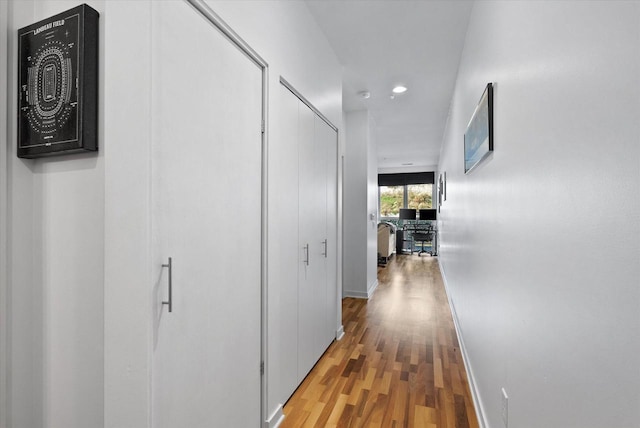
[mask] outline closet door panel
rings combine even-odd
[[[153,3],[153,131],[152,164],[153,224],[154,336],[152,359],[152,426],[156,428],[193,427],[247,427],[260,425],[261,387],[259,368],[261,352],[261,216],[262,157],[261,153],[262,71],[186,2],[161,1]],[[243,244],[242,255],[229,250],[229,246],[236,243]],[[186,76],[184,64],[190,64],[192,70]],[[171,301],[171,313],[163,301]],[[231,208],[234,218],[227,218]],[[167,291],[171,280],[172,292]]]
[[[329,247],[334,244],[334,239],[330,234],[330,216],[328,211],[329,169],[329,148],[333,143],[335,132],[316,114],[315,119],[315,135],[314,141],[316,156],[316,168],[315,172],[317,185],[316,196],[316,225],[321,245],[322,264],[319,274],[316,298],[318,306],[322,307],[320,317],[317,321],[318,346],[322,354],[334,339],[327,328],[327,320],[329,316],[330,309],[328,305],[327,297],[330,279],[329,268],[332,264],[331,257],[335,257],[335,252]]]
[[[315,126],[314,121],[314,113],[305,105],[300,102],[299,107],[298,134],[299,166],[299,263],[298,296],[298,376],[300,381],[307,375],[319,357],[319,347],[317,334],[318,328],[318,319],[322,317],[322,306],[318,305],[317,292],[321,259],[318,242],[317,207],[318,178],[316,173],[317,163],[314,139]]]
[[[305,105],[300,103],[299,138],[300,162],[299,166],[300,200],[300,227],[301,247],[303,260],[299,277],[299,367],[300,381],[304,378],[318,360],[328,345],[324,337],[325,321],[327,309],[325,305],[326,299],[326,258],[325,254],[326,224],[326,148],[318,134],[320,130],[316,114]]]
[[[298,289],[298,375],[300,383],[319,359],[335,337],[337,312],[336,281],[337,248],[336,244],[337,232],[336,227],[337,191],[336,184],[337,170],[336,166],[337,144],[336,132],[310,108],[300,100],[298,108],[298,195],[299,202],[298,216],[298,248],[299,254]]]
[[[299,161],[298,148],[298,120],[300,101],[284,87],[274,101],[279,103],[282,120],[275,121],[270,140],[278,143],[270,144],[269,157],[273,160],[269,168],[269,228],[274,232],[269,240],[269,262],[268,325],[269,333],[268,396],[281,400],[269,404],[268,409],[272,409],[279,403],[283,403],[295,390],[299,384],[298,369],[298,280],[300,261],[298,229],[299,208],[298,193],[298,165]]]
[[[326,182],[326,223],[327,245],[326,286],[325,300],[326,304],[325,330],[326,338],[329,344],[335,338],[337,327],[337,306],[338,302],[337,291],[337,201],[338,194],[337,183],[337,166],[338,158],[337,154],[338,150],[337,132],[324,123],[323,134],[324,145],[327,153]]]

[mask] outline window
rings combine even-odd
[[[399,213],[401,208],[417,209],[433,209],[434,172],[423,172],[421,173],[405,173],[383,174],[378,174],[379,196],[379,217],[388,219],[399,218]]]
[[[404,208],[405,204],[404,202],[405,186],[379,186],[379,193],[380,217],[398,217],[400,208]]]
[[[428,209],[432,208],[432,198],[433,184],[410,184],[412,185],[388,186],[379,186],[379,212],[381,218],[398,218],[400,208],[421,209]]]
[[[407,208],[414,209],[428,209],[432,208],[432,184],[413,184],[411,185],[407,185],[407,193],[408,197],[407,202]]]

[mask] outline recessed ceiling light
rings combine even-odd
[[[405,92],[406,90],[407,92],[407,87],[400,85],[396,86],[392,89],[393,93],[400,94]]]
[[[369,91],[362,91],[358,92],[358,94],[361,98],[366,99],[370,98],[371,95]]]

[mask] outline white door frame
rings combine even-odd
[[[267,125],[268,121],[268,63],[225,22],[208,6],[204,0],[185,0],[190,4],[218,29],[232,43],[260,68],[262,73],[262,162],[261,217],[261,358],[262,366],[261,387],[261,412],[260,417],[263,424],[266,420],[267,378],[267,310],[267,243],[268,237],[267,230],[267,183],[268,174],[267,163],[268,133]]]

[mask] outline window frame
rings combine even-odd
[[[430,209],[434,209],[434,201],[435,203],[434,195],[435,191],[433,190],[436,188],[435,183],[425,182],[427,183],[417,183],[397,185],[378,185],[378,221],[387,220],[397,220],[400,218],[398,217],[381,216],[381,187],[403,187],[403,206],[400,208],[408,208],[408,187],[414,185],[421,185],[419,184],[431,185],[431,198],[432,203]]]

